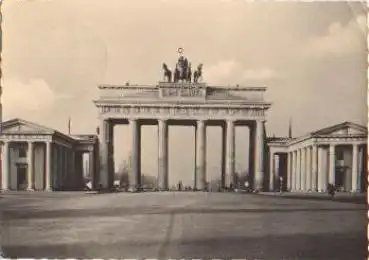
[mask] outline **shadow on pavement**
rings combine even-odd
[[[260,237],[232,237],[192,239],[184,239],[180,241],[150,241],[150,240],[139,242],[130,241],[124,242],[113,242],[108,244],[98,243],[78,243],[45,245],[33,246],[29,245],[19,246],[8,246],[4,245],[4,252],[6,257],[15,258],[102,258],[157,258],[164,255],[168,258],[194,258],[211,259],[218,258],[227,259],[231,258],[246,259],[266,259],[270,260],[277,259],[317,259],[322,260],[337,259],[365,259],[366,255],[366,234],[364,232],[336,234],[312,234],[271,235]],[[167,245],[165,247],[161,246],[162,242]]]

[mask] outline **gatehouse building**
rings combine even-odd
[[[190,62],[181,54],[173,72],[163,63],[164,80],[155,85],[98,85],[99,96],[93,101],[97,109],[100,122],[97,135],[71,135],[21,119],[13,119],[2,123],[1,146],[1,190],[78,190],[84,188],[83,167],[82,155],[88,153],[90,175],[93,188],[111,189],[114,183],[114,125],[127,124],[131,129],[131,148],[129,182],[130,190],[141,191],[141,126],[146,125],[156,125],[158,129],[158,164],[157,189],[168,190],[168,127],[173,125],[193,126],[195,133],[195,149],[194,190],[204,190],[208,182],[206,159],[206,126],[220,126],[222,130],[221,169],[221,187],[225,189],[240,186],[235,181],[235,126],[242,126],[249,129],[249,181],[254,190],[274,191],[280,188],[290,191],[326,191],[328,182],[334,184],[346,191],[358,192],[366,190],[367,148],[367,127],[347,122],[319,130],[300,137],[266,137],[265,125],[268,111],[272,104],[264,98],[267,87],[215,86],[202,82],[202,63],[192,74]]]

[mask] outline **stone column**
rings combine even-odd
[[[257,121],[256,122],[256,126],[255,147],[255,169],[254,186],[255,190],[262,190],[263,186],[263,181],[264,171],[263,167],[264,167],[263,161],[264,157],[264,139],[263,122],[259,120]]]
[[[140,165],[139,158],[140,144],[139,139],[140,141],[139,134],[139,125],[136,119],[130,119],[129,122],[131,130],[132,138],[132,148],[131,146],[132,151],[131,156],[131,170],[129,183],[130,189],[132,192],[139,191],[140,187],[140,180],[139,163]]]
[[[70,183],[68,183],[69,177],[69,159],[70,161],[69,154],[69,148],[66,147],[64,151],[65,155],[64,170],[65,168],[64,181],[65,185],[64,186],[64,190],[68,190],[69,188],[68,184]]]
[[[159,168],[158,177],[158,186],[159,190],[168,190],[168,136],[168,128],[167,121],[165,120],[159,120],[158,123],[158,135],[159,133],[158,140],[158,164]]]
[[[62,189],[64,184],[63,181],[63,159],[64,161],[63,154],[63,148],[60,144],[58,147],[58,153],[59,157],[58,164],[58,190],[60,190]]]
[[[99,130],[100,128],[99,139],[99,148],[100,156],[99,154],[100,160],[100,170],[99,168],[100,176],[100,181],[99,185],[101,184],[103,189],[104,187],[105,189],[109,188],[109,155],[108,150],[109,134],[110,122],[107,120],[101,120]]]
[[[312,163],[311,164],[312,168],[311,187],[312,191],[317,191],[318,189],[317,183],[318,181],[318,147],[317,145],[313,145],[312,148],[312,157],[311,159]]]
[[[357,192],[358,190],[358,153],[358,144],[353,144],[352,157],[352,180],[351,191],[353,192]]]
[[[254,188],[255,162],[255,122],[252,122],[249,126],[249,176],[248,180],[250,187]]]
[[[28,170],[27,179],[27,189],[29,190],[33,190],[35,189],[35,185],[34,166],[34,150],[33,143],[31,140],[29,143],[28,141],[28,146],[27,161],[28,165],[27,170]]]
[[[52,190],[52,186],[51,165],[51,143],[52,142],[48,141],[46,143],[46,159],[45,182],[45,189],[46,191],[50,191]]]
[[[304,146],[301,150],[301,167],[300,184],[300,190],[302,191],[306,191],[306,151]]]
[[[272,152],[270,152],[269,157],[269,191],[274,191],[274,183],[275,167],[275,162],[274,153]]]
[[[306,184],[305,188],[307,191],[311,191],[312,189],[312,167],[311,158],[312,160],[311,151],[311,146],[307,146],[309,147],[306,147],[306,172],[305,170],[306,176]]]
[[[291,176],[291,191],[295,191],[296,189],[296,151],[292,151],[291,153],[292,155]]]
[[[363,176],[361,175],[365,174],[363,170],[364,169],[365,151],[365,147],[363,145],[359,145],[358,160],[358,187],[357,185],[358,192],[360,192],[365,191],[361,189],[363,188],[362,185],[363,184],[362,181],[363,181],[362,178]]]
[[[324,191],[324,182],[323,184],[324,178],[324,148],[322,147],[318,147],[318,175],[317,173],[318,191],[320,192]]]
[[[234,188],[234,181],[235,161],[235,132],[234,123],[232,120],[228,120],[226,124],[227,130],[227,145],[227,149],[226,154],[227,152],[226,160],[227,158],[226,169],[226,178],[227,182],[226,184],[229,188],[232,184]]]
[[[205,123],[203,120],[199,120],[198,122],[197,120],[197,124],[196,131],[197,129],[196,138],[196,157],[197,155],[196,162],[196,190],[202,190],[205,188],[206,184],[206,128]]]
[[[90,179],[92,189],[96,189],[96,183],[97,185],[96,178],[96,171],[95,167],[96,163],[95,162],[94,150],[92,147],[89,151],[89,158],[88,156],[89,164],[89,173],[91,180]]]
[[[72,146],[71,150],[70,171],[70,178],[69,180],[71,188],[76,189],[78,188],[78,186],[76,182],[76,170],[75,151],[73,147]]]
[[[335,146],[334,144],[330,144],[329,149],[329,183],[335,185],[335,165],[336,167],[335,158]]]
[[[7,141],[5,141],[2,146],[2,156],[1,160],[2,164],[2,172],[1,170],[2,176],[2,190],[7,191],[5,190],[9,190],[10,175],[9,164],[9,142]]]
[[[226,147],[227,141],[226,143],[227,137],[227,133],[226,128],[223,124],[221,128],[222,130],[222,137],[221,156],[221,187],[223,190],[226,186],[226,153],[227,145]]]
[[[287,189],[288,191],[292,189],[292,154],[293,153],[289,152],[287,154]]]
[[[301,149],[297,149],[296,160],[296,190],[299,191],[301,190]]]

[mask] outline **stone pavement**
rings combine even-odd
[[[66,192],[36,192],[32,193],[3,193],[0,200],[1,218],[1,244],[7,257],[22,258],[30,257],[41,258],[151,258],[197,258],[210,259],[215,258],[264,259],[366,259],[366,225],[367,219],[365,205],[350,203],[321,200],[305,200],[246,194],[228,193],[188,193],[184,192],[136,193],[89,194]]]
[[[365,204],[367,203],[367,194],[361,193],[339,192],[335,194],[334,198],[330,197],[327,193],[323,192],[319,193],[315,192],[281,192],[283,193],[277,192],[261,192],[257,194],[259,195],[270,196],[293,199],[297,199],[320,200],[331,200],[339,202],[349,202]]]

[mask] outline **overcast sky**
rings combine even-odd
[[[267,131],[269,135],[287,135],[289,118],[292,117],[294,135],[300,135],[332,124],[349,121],[367,125],[366,96],[367,92],[366,61],[366,18],[362,3],[336,3],[301,2],[248,3],[244,1],[190,0],[183,1],[129,0],[106,0],[102,1],[80,0],[47,1],[43,0],[15,1],[9,0],[3,3],[3,99],[5,119],[17,117],[36,122],[66,132],[68,116],[72,116],[72,133],[94,133],[97,125],[97,111],[91,100],[97,97],[97,85],[102,83],[119,84],[129,81],[134,84],[153,84],[162,79],[161,63],[166,61],[172,68],[177,58],[176,49],[183,46],[186,55],[193,64],[204,63],[204,81],[210,84],[238,84],[248,86],[260,86],[265,84],[268,88],[266,98],[273,103],[267,118]],[[187,184],[193,177],[193,128],[170,127],[170,183],[183,179]],[[157,164],[157,135],[155,127],[144,127],[142,156],[144,173],[156,174]],[[208,172],[210,176],[219,175],[220,142],[220,129],[212,128],[208,130]],[[116,127],[115,149],[117,166],[126,157],[130,148],[130,135],[127,126]],[[248,130],[240,127],[236,132],[237,170],[244,170],[247,165]]]

